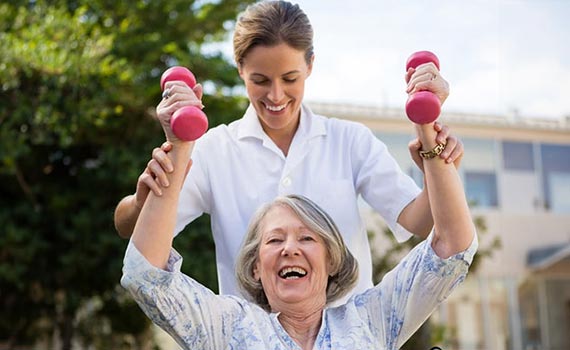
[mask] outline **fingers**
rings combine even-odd
[[[447,139],[449,138],[450,134],[450,129],[448,126],[444,125],[437,121],[434,124],[434,129],[437,133],[436,138],[436,142],[439,143],[447,143]]]
[[[407,81],[408,85],[406,90],[409,94],[417,91],[430,90],[430,86],[434,85],[434,81],[439,77],[439,72],[436,66],[431,62],[418,66],[416,69],[410,68],[406,74]]]
[[[156,196],[161,196],[162,192],[161,185],[157,181],[154,176],[148,167],[139,177],[137,184],[136,199],[138,203],[143,203],[151,190]]]
[[[430,91],[436,95],[440,100],[441,104],[443,104],[449,95],[449,84],[441,75],[434,63],[430,62],[418,66],[416,69],[410,68],[408,70],[405,77],[407,85],[406,92],[410,94],[420,91]]]
[[[169,142],[168,141],[164,142],[161,146],[161,148],[164,152],[168,153],[172,148],[172,144]]]
[[[450,163],[454,162],[456,167],[459,167],[464,151],[464,147],[462,142],[455,135],[451,135],[449,127],[438,122],[434,123],[434,129],[437,131],[436,142],[441,143],[446,143],[446,146],[444,150],[440,155],[440,158],[444,159],[446,163]]]
[[[454,136],[450,136],[447,140],[447,145],[444,150],[440,155],[441,159],[445,159],[446,163],[454,163],[457,168],[458,168],[464,153],[464,147],[462,142],[458,138]]]
[[[171,159],[167,155],[167,151],[163,151],[163,147],[167,149],[171,149],[171,145],[169,142],[165,142],[166,145],[161,146],[161,148],[154,148],[152,152],[152,159],[149,163],[153,162],[153,165],[160,167],[160,169],[169,173],[173,172],[174,168]]]
[[[173,104],[180,101],[188,101],[192,105],[202,108],[204,107],[201,100],[203,93],[203,88],[200,84],[196,84],[192,90],[185,82],[178,81],[170,81],[165,83],[163,95],[163,99],[160,103],[164,102],[166,106]]]
[[[415,69],[413,68],[409,68],[406,73],[405,76],[405,80],[406,84],[409,84],[411,77],[415,71]]]
[[[192,90],[186,83],[179,81],[167,81],[164,86],[163,97],[156,108],[156,116],[160,123],[167,139],[171,141],[180,141],[173,132],[170,124],[173,114],[182,107],[193,106],[200,108],[204,108],[201,99],[203,92],[202,86],[198,83]]]
[[[203,94],[203,89],[202,85],[198,83],[194,86],[193,90],[196,96],[199,100],[202,100]],[[202,104],[202,108],[204,107]]]
[[[171,160],[167,155],[167,153],[164,149],[170,150],[172,146],[169,142],[165,142],[160,148],[154,148],[152,152],[152,158],[147,164],[147,169],[152,177],[154,182],[163,187],[169,187],[169,182],[167,174],[173,172],[174,168],[173,164]],[[148,186],[155,189],[155,186]],[[153,191],[154,193],[158,195],[158,192]]]

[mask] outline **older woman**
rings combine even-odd
[[[376,286],[352,297],[343,305],[331,308],[326,305],[351,289],[357,278],[357,265],[331,218],[315,204],[304,197],[292,195],[279,198],[259,210],[250,225],[236,265],[239,284],[251,298],[251,302],[232,296],[219,296],[180,272],[181,258],[171,247],[178,195],[185,175],[185,170],[175,170],[170,177],[171,184],[160,197],[150,194],[142,210],[126,253],[122,283],[131,293],[145,313],[186,349],[395,349],[400,347],[427,318],[434,309],[464,279],[477,246],[477,242],[460,179],[454,166],[437,157],[422,160],[435,227],[428,239],[417,246]],[[432,125],[418,125],[419,147],[434,147],[436,142]],[[183,163],[188,156],[191,145],[178,141],[169,155],[175,164]]]

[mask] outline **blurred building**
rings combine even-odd
[[[570,350],[570,117],[561,120],[520,118],[516,115],[500,116],[444,113],[440,119],[452,128],[453,133],[459,136],[465,145],[465,155],[461,164],[460,172],[474,217],[481,217],[486,225],[486,233],[480,237],[480,247],[484,248],[498,237],[503,245],[489,257],[483,259],[477,270],[435,313],[432,320],[445,326],[448,343],[444,349],[473,350]],[[413,128],[402,110],[348,105],[310,103],[314,113],[365,123],[385,143],[402,168],[410,174],[421,187],[422,177],[409,156],[407,145],[414,135]]]

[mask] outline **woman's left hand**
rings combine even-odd
[[[437,134],[436,139],[437,143],[446,143],[445,150],[438,156],[443,159],[448,163],[453,163],[458,170],[464,153],[464,147],[462,142],[455,136],[450,134],[450,127],[443,125],[439,122],[435,122],[433,126]],[[418,137],[409,143],[408,147],[412,158],[421,171],[424,172],[423,163],[423,159],[419,156],[419,151],[422,150],[422,145]]]

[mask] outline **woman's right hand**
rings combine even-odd
[[[192,90],[186,83],[179,81],[167,81],[164,86],[165,97],[160,102],[156,108],[156,115],[165,133],[167,141],[173,143],[182,142],[173,132],[170,125],[170,121],[174,112],[183,107],[188,106],[195,106],[201,109],[205,108],[201,101],[203,94],[203,89],[201,84],[196,84]]]

